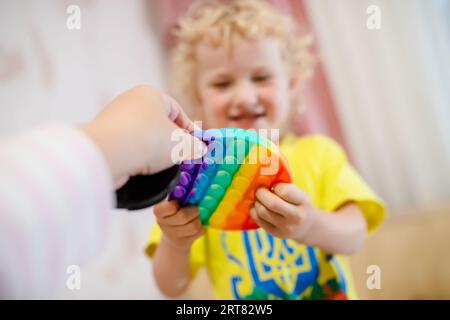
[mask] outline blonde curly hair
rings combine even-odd
[[[208,0],[200,0],[193,3],[185,15],[180,18],[175,32],[178,42],[171,54],[170,65],[170,86],[172,93],[182,104],[191,117],[198,119],[199,115],[195,107],[198,103],[196,83],[196,65],[195,48],[199,42],[204,41],[215,47],[221,46],[230,47],[232,37],[236,35],[249,39],[264,36],[274,37],[280,41],[282,56],[287,65],[291,77],[295,76],[298,81],[304,81],[312,75],[313,70],[314,58],[310,51],[312,40],[311,36],[300,36],[296,31],[293,19],[278,12],[268,3],[262,0],[234,0],[230,1]],[[300,108],[299,100],[297,96],[291,103],[291,111]]]

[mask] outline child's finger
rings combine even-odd
[[[198,232],[191,236],[188,237],[190,238],[197,238],[204,234],[205,232],[205,228],[202,226],[198,231]]]
[[[282,199],[277,195],[265,188],[259,188],[256,192],[256,196],[257,200],[261,202],[265,207],[271,211],[279,214],[285,216],[290,213],[291,213],[292,209],[292,205]]]
[[[259,217],[257,213],[255,208],[251,208],[250,210],[250,214],[252,218],[255,222],[258,225],[271,234],[275,235],[277,232],[277,228],[272,224],[260,218]]]
[[[281,215],[277,213],[273,212],[272,212],[267,208],[260,202],[256,201],[254,207],[259,218],[277,227],[281,226],[285,224],[286,224],[286,219]]]
[[[284,200],[295,205],[299,205],[305,203],[309,203],[310,201],[308,194],[293,184],[289,183],[278,183],[274,188],[274,193]]]
[[[166,200],[159,203],[153,207],[153,209],[154,215],[158,218],[165,218],[175,214],[178,210],[179,208],[179,204],[177,200],[173,200],[169,201]]]
[[[172,233],[178,238],[191,237],[197,235],[203,227],[199,219],[194,219],[194,220],[190,222],[187,224],[179,226],[173,226],[170,228]]]
[[[167,217],[165,219],[168,225],[173,226],[182,226],[188,224],[197,219],[198,219],[199,213],[198,207],[191,206],[191,207],[182,208],[174,214]]]

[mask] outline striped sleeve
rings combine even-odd
[[[105,240],[109,217],[113,202],[112,191],[113,185],[110,173],[104,158],[93,142],[80,130],[74,127],[62,125],[54,125],[38,129],[4,142],[0,142],[0,298],[48,298],[54,289],[64,288],[74,265],[78,267],[98,253]]]

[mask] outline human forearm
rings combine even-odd
[[[314,221],[311,228],[302,240],[303,243],[319,248],[329,253],[344,254],[350,254],[354,253],[360,249],[364,243],[367,232],[367,223],[360,209],[356,204],[348,203],[343,206],[336,212],[332,214],[323,211],[319,209],[315,208]]]
[[[161,292],[170,297],[176,297],[184,293],[191,280],[191,276],[189,260],[190,254],[190,246],[180,247],[174,245],[163,235],[161,240],[156,250],[154,260],[154,270],[153,270],[156,282]]]

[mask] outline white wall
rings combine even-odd
[[[373,188],[385,199],[392,210],[434,205],[438,203],[449,203],[450,197],[450,0],[344,0],[338,1],[316,0],[305,0],[306,5],[316,32],[317,40],[321,50],[321,55],[347,142],[357,167]],[[379,7],[380,29],[369,29],[365,24],[370,15],[366,11],[371,4]]]
[[[145,1],[109,1],[105,0],[89,1],[19,1],[8,0],[0,2],[0,138],[46,122],[57,121],[77,123],[89,120],[109,101],[120,92],[136,84],[145,83],[164,88],[165,82],[162,48],[155,30],[154,13]],[[115,212],[113,226],[108,246],[102,256],[90,265],[82,267],[81,291],[60,290],[56,298],[160,298],[151,276],[149,262],[144,256],[143,251],[149,227],[154,218],[148,210],[140,213]],[[68,30],[66,26],[66,10],[69,4],[78,4],[81,10],[81,30]]]

